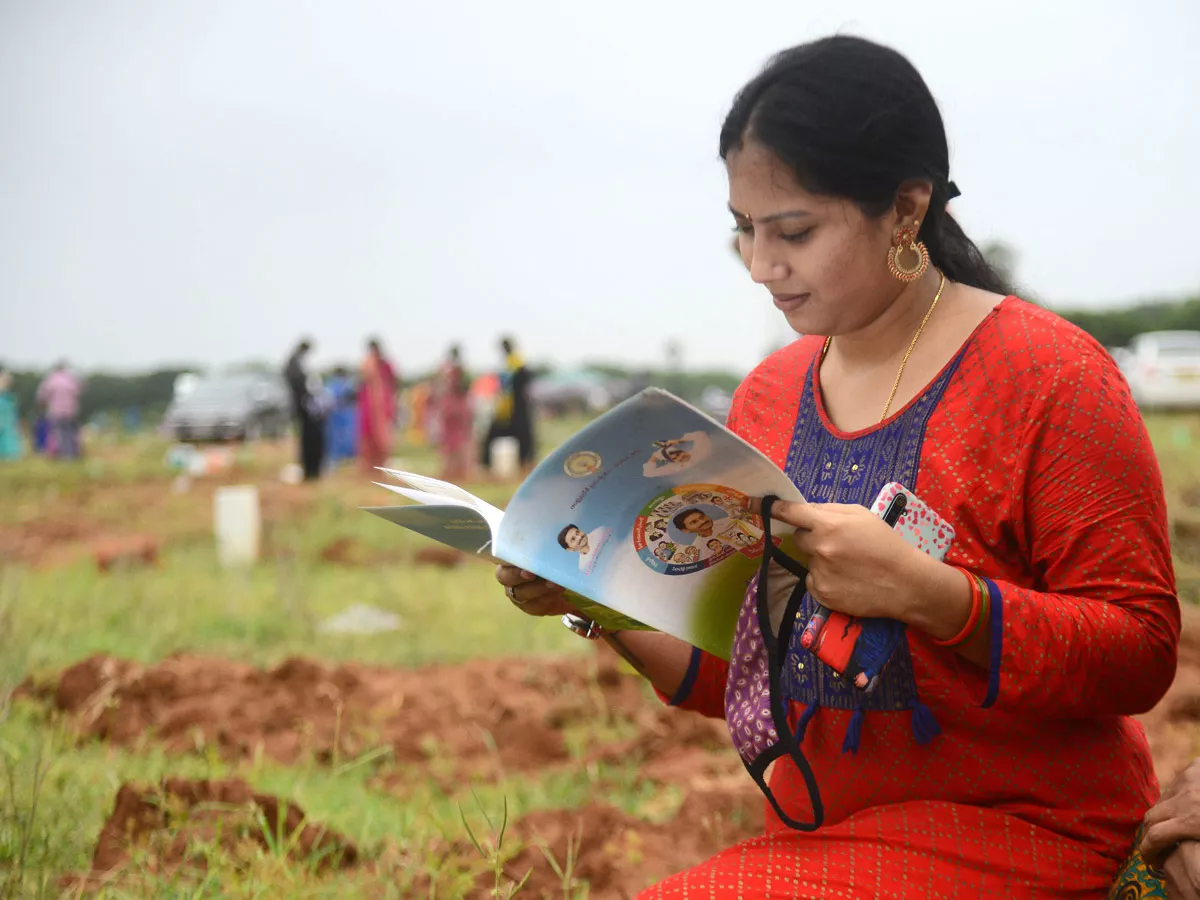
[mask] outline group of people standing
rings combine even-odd
[[[377,339],[371,339],[355,380],[345,368],[337,368],[325,383],[307,371],[306,362],[314,343],[306,338],[297,345],[286,364],[284,374],[292,399],[292,414],[297,427],[300,461],[306,481],[318,479],[326,465],[354,458],[368,471],[385,463],[391,452],[397,416],[398,375]]]
[[[55,459],[78,459],[82,453],[82,444],[80,436],[80,401],[84,382],[62,361],[40,383],[36,396],[37,416],[33,424],[32,443],[34,452]],[[19,404],[14,390],[12,373],[0,365],[0,460],[12,460],[20,458],[24,451],[21,429]]]
[[[516,440],[522,473],[527,474],[535,462],[534,411],[530,393],[532,374],[511,337],[505,337],[499,342],[505,364],[495,376],[473,383],[463,368],[460,347],[453,346],[433,381],[425,417],[426,432],[442,458],[442,479],[454,482],[469,480],[476,474],[475,458],[485,475],[493,470],[493,448],[497,439],[510,438]],[[479,410],[475,405],[491,403],[486,428],[476,429]],[[478,445],[475,438],[478,430],[484,431]]]
[[[306,338],[297,345],[283,370],[292,398],[292,412],[297,428],[300,461],[306,480],[316,480],[327,466],[356,457],[364,473],[386,464],[394,448],[401,407],[401,381],[396,366],[387,358],[378,339],[372,339],[355,378],[346,368],[336,368],[327,380],[312,376],[306,364],[314,343]],[[477,402],[489,399],[487,391],[472,393],[473,383],[463,364],[461,347],[454,344],[432,378],[418,387],[422,400],[411,410],[414,423],[441,455],[441,478],[459,483],[475,476]],[[534,460],[533,414],[529,392],[531,376],[511,337],[500,341],[505,363],[490,397],[493,407],[479,450],[478,461],[486,471],[492,467],[492,445],[497,438],[514,437],[523,469],[528,471]]]

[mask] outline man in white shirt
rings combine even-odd
[[[565,549],[579,554],[579,569],[585,574],[589,574],[592,570],[601,550],[608,539],[610,530],[604,526],[585,533],[578,525],[570,524],[563,528],[558,537],[559,544]]]

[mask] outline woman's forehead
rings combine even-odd
[[[791,214],[814,213],[828,203],[829,199],[810,193],[799,184],[793,172],[774,155],[764,150],[755,150],[755,144],[729,155],[726,164],[729,186],[729,204],[732,212],[754,220],[783,217]]]

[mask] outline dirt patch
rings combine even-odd
[[[417,564],[446,568],[454,568],[462,564],[468,555],[452,548],[437,546],[426,546],[419,549],[415,556]]]
[[[1186,506],[1200,509],[1200,485],[1191,485],[1181,491],[1181,499]]]
[[[100,564],[113,545],[143,540],[148,532],[159,546],[179,540],[211,538],[212,528],[212,497],[218,487],[247,481],[229,472],[226,477],[196,481],[185,495],[174,494],[168,479],[125,484],[99,483],[24,505],[28,508],[15,522],[0,525],[0,560],[45,568],[68,565],[82,558],[95,558]],[[279,526],[297,521],[320,497],[305,485],[295,487],[267,481],[257,484],[264,527],[264,555],[268,555],[273,531]]]
[[[700,791],[747,782],[722,722],[678,713],[651,700],[639,679],[622,671],[612,653],[600,646],[594,657],[524,660],[476,660],[461,664],[401,670],[347,664],[329,665],[297,657],[268,670],[217,658],[181,654],[148,667],[98,654],[70,668],[48,684],[24,686],[73,716],[80,733],[125,746],[135,746],[147,736],[178,752],[212,748],[231,761],[261,754],[287,764],[308,757],[336,764],[381,747],[450,789],[462,786],[464,779],[499,779],[506,774],[579,764],[568,754],[566,736],[571,727],[623,723],[630,739],[594,743],[584,756],[588,763],[635,763],[644,778]],[[1200,754],[1200,611],[1186,607],[1177,678],[1161,703],[1141,719],[1148,735],[1160,780],[1168,780]],[[382,776],[379,786],[390,790],[412,782],[411,772],[392,769]]]
[[[387,565],[403,562],[441,568],[456,568],[466,559],[466,554],[451,548],[436,546],[423,547],[409,557],[398,549],[385,550],[373,548],[355,537],[342,536],[321,547],[319,558],[329,564],[353,567],[365,567]]]
[[[93,546],[92,553],[98,569],[103,572],[108,572],[116,568],[138,566],[147,566],[156,564],[161,546],[161,540],[153,535],[140,534],[106,538],[99,541]]]
[[[506,874],[517,882],[532,870],[524,892],[533,898],[563,897],[563,879],[547,859],[544,848],[564,871],[571,848],[574,861],[570,874],[577,883],[588,881],[590,897],[629,897],[665,877],[700,862],[737,842],[763,832],[765,803],[747,779],[741,790],[691,792],[672,821],[654,824],[636,819],[609,805],[596,804],[575,810],[538,811],[524,816],[513,826],[513,834],[527,845],[505,867]],[[489,875],[478,882],[481,891],[492,886]]]
[[[89,544],[101,537],[102,527],[92,522],[48,519],[30,521],[14,526],[0,527],[0,561],[35,563],[53,565],[69,562],[73,557],[87,551]]]
[[[735,790],[745,781],[745,771],[739,757],[732,751],[725,722],[690,714],[685,715],[643,702],[643,708],[630,710],[626,713],[637,723],[638,733],[633,739],[601,745],[587,756],[588,763],[635,762],[641,776],[652,781],[685,785],[694,790],[712,790],[719,786],[733,785]]]
[[[379,747],[389,747],[395,760],[423,766],[433,777],[461,785],[463,778],[498,778],[509,772],[537,770],[569,760],[564,732],[574,724],[632,718],[641,734],[637,740],[620,745],[607,758],[664,759],[685,746],[724,749],[712,724],[691,716],[683,720],[649,700],[638,679],[618,672],[613,655],[606,650],[591,663],[587,656],[538,661],[486,660],[407,671],[346,664],[334,666],[296,657],[265,671],[246,664],[197,655],[178,655],[148,667],[98,654],[64,671],[51,683],[24,688],[72,715],[81,733],[124,746],[136,745],[146,735],[179,752],[212,747],[228,760],[264,755],[289,764],[309,755],[327,763],[348,760]]]
[[[1177,558],[1186,558],[1200,559],[1200,511],[1189,511],[1175,516],[1172,522],[1172,530],[1171,541],[1173,551]]]
[[[325,562],[337,565],[356,567],[362,567],[391,564],[400,561],[404,556],[398,552],[377,550],[352,537],[341,537],[330,542],[321,549],[319,556]]]
[[[46,685],[24,685],[24,693],[37,693],[73,716],[80,733],[130,747],[148,737],[180,752],[212,747],[230,761],[261,754],[287,764],[308,757],[335,764],[386,747],[394,760],[411,765],[448,788],[459,788],[466,779],[498,779],[507,774],[578,764],[568,754],[566,736],[571,727],[621,723],[632,739],[595,742],[584,756],[587,763],[635,763],[644,778],[700,791],[747,782],[722,722],[679,713],[652,701],[640,679],[621,671],[612,652],[598,646],[596,656],[535,660],[478,660],[406,671],[350,664],[330,665],[295,657],[268,671],[220,658],[181,654],[148,667],[98,654],[70,668]],[[1177,677],[1156,709],[1142,716],[1160,779],[1166,782],[1200,754],[1200,611],[1185,606]],[[378,784],[387,790],[412,783],[411,772],[391,768]]]
[[[355,868],[384,877],[396,848],[385,848],[378,859],[366,860],[350,839],[308,820],[301,808],[279,797],[259,794],[239,778],[217,781],[169,779],[159,786],[126,784],[120,788],[95,846],[90,872],[64,877],[61,887],[93,890],[112,882],[122,884],[179,870],[193,876],[205,870],[216,854],[236,864],[252,865],[262,851],[278,854],[317,873]],[[544,810],[528,813],[510,826],[505,844],[521,848],[504,866],[505,879],[517,883],[529,873],[522,897],[562,898],[564,879],[576,890],[587,881],[590,897],[628,897],[666,876],[700,862],[736,842],[762,832],[764,803],[751,785],[742,784],[742,790],[693,791],[670,821],[649,823],[604,803],[573,810]],[[477,870],[483,869],[465,838],[426,849],[457,865],[470,860]],[[495,877],[488,871],[477,876],[475,896],[487,896]],[[430,876],[418,876],[410,887],[418,894],[428,893]]]
[[[301,807],[276,797],[255,793],[249,785],[238,779],[216,781],[168,779],[159,787],[124,784],[117,793],[112,814],[105,823],[97,841],[89,874],[69,879],[75,883],[91,884],[120,875],[137,855],[136,865],[140,873],[157,874],[187,865],[203,868],[215,845],[235,859],[264,850],[286,856],[317,871],[355,866],[360,856],[356,847],[343,836],[308,821]]]

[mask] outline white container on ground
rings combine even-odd
[[[214,495],[214,531],[218,559],[222,567],[229,568],[253,565],[259,559],[261,536],[261,517],[258,488],[252,485],[218,487]]]
[[[491,446],[491,469],[494,476],[503,479],[515,478],[519,473],[519,443],[515,437],[506,436],[493,439]]]

